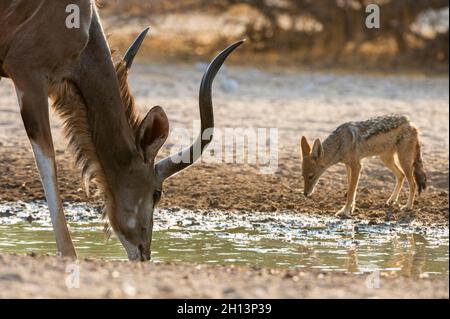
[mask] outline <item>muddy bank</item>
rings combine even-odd
[[[449,281],[448,277],[431,279],[423,278],[416,279],[403,277],[392,278],[381,276],[378,286],[376,281],[369,280],[367,275],[360,276],[305,272],[298,270],[283,270],[257,269],[238,267],[164,263],[137,263],[95,260],[81,260],[76,264],[56,257],[40,256],[8,255],[0,255],[0,298],[175,298],[448,298]],[[79,280],[69,276],[74,274],[74,270],[79,271]],[[78,286],[80,288],[68,288],[68,286]]]
[[[279,212],[287,210],[308,214],[334,215],[345,202],[346,185],[345,180],[345,168],[339,167],[322,178],[315,194],[310,199],[302,195],[302,178],[298,163],[292,160],[280,164],[280,170],[272,175],[261,175],[256,168],[248,165],[234,165],[230,164],[216,165],[204,164],[196,165],[168,180],[164,186],[164,194],[160,206],[164,208],[177,207],[192,209],[235,210],[242,211]],[[411,213],[401,211],[398,206],[389,206],[385,204],[394,186],[394,178],[381,165],[365,171],[357,197],[357,208],[354,214],[354,219],[369,219],[377,222],[388,221],[405,221],[416,220],[427,225],[433,224],[448,225],[449,202],[447,189],[432,186],[416,199],[415,210]],[[0,201],[23,201],[44,200],[44,195],[31,152],[28,148],[10,150],[0,147],[0,161],[3,171],[0,177]],[[65,201],[85,202],[89,201],[100,204],[99,199],[95,197],[88,199],[82,190],[78,171],[72,168],[69,154],[61,153],[57,155],[59,171],[59,184]],[[406,202],[407,192],[406,186],[400,198],[401,202]]]
[[[448,227],[425,226],[416,221],[409,223],[344,220],[316,215],[293,212],[238,212],[211,210],[204,211],[174,208],[160,209],[155,212],[152,242],[152,262],[187,262],[195,264],[247,266],[256,266],[266,268],[294,269],[361,274],[376,270],[383,274],[422,277],[448,276]],[[48,254],[55,255],[55,240],[45,201],[32,203],[0,203],[0,253],[20,253],[33,252],[40,255]],[[114,236],[107,241],[103,229],[103,223],[94,207],[80,203],[65,205],[65,212],[79,257],[114,260],[127,260],[124,248]]]

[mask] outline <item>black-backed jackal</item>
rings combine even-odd
[[[312,194],[322,173],[329,167],[337,163],[345,163],[347,169],[348,187],[346,204],[336,215],[341,216],[349,216],[355,208],[355,199],[361,168],[361,160],[366,157],[373,156],[379,156],[384,165],[396,175],[396,184],[393,192],[387,201],[388,204],[396,204],[406,176],[409,186],[409,195],[407,204],[401,208],[412,209],[416,188],[419,194],[426,188],[427,178],[423,168],[421,153],[421,147],[418,128],[406,116],[393,114],[382,116],[359,122],[349,122],[341,125],[325,139],[323,143],[317,138],[311,148],[304,135],[301,140],[302,166],[302,173],[304,180],[304,195],[308,196]]]

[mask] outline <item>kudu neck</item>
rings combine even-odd
[[[85,101],[87,109],[87,115],[94,145],[96,149],[97,155],[106,174],[109,175],[119,172],[133,157],[137,156],[133,133],[128,123],[120,94],[119,85],[116,73],[111,57],[110,50],[100,24],[97,17],[94,17],[90,29],[89,41],[85,49],[80,56],[80,62],[79,71],[76,76],[76,82]]]

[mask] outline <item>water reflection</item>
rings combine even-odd
[[[347,258],[345,268],[347,273],[357,273],[361,271],[359,271],[358,258],[357,249],[356,245],[352,245],[347,251]]]
[[[377,225],[370,225],[363,223],[344,222],[330,218],[307,216],[288,212],[275,214],[255,213],[241,213],[205,212],[178,210],[157,211],[152,256],[153,261],[173,261],[245,265],[265,267],[299,268],[353,273],[370,272],[377,269],[386,274],[399,274],[407,276],[440,275],[448,275],[448,228],[432,228],[389,224]],[[12,223],[10,215],[5,223],[0,217],[0,252],[25,252],[48,253],[53,254],[55,250],[54,237],[47,219],[36,221],[31,224],[23,222],[21,218]],[[102,230],[102,223],[91,216],[85,220],[82,207],[77,212],[71,211],[69,206],[69,213],[75,217],[70,225],[74,243],[81,257],[89,257],[115,259],[125,259],[126,255],[118,241],[113,238],[107,242]],[[3,209],[0,203],[0,214]]]
[[[427,259],[426,252],[427,241],[421,234],[409,234],[404,236],[404,241],[400,240],[400,236],[394,236],[392,242],[392,259],[389,263],[389,268],[392,268],[391,272],[399,271],[406,276],[418,276],[425,272],[424,269]]]

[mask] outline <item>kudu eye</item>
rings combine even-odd
[[[153,201],[154,205],[159,202],[159,201],[161,197],[162,192],[160,190],[156,190],[153,195]]]

